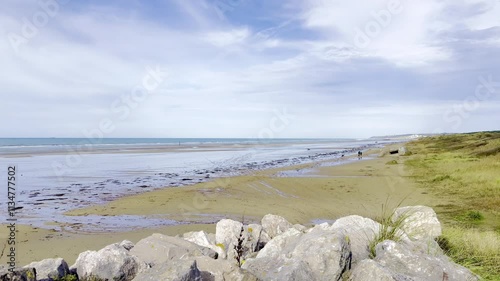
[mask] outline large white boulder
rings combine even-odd
[[[205,255],[214,258],[217,256],[216,252],[208,248],[197,245],[178,237],[173,237],[161,234],[154,234],[139,241],[130,251],[131,254],[137,256],[142,261],[150,265],[161,264],[176,259],[187,259],[191,260],[195,257]]]
[[[370,253],[369,249],[369,245],[378,234],[380,230],[381,224],[370,219],[355,215],[350,215],[352,216],[343,217],[335,221],[331,227],[334,230],[341,231],[349,239],[352,256],[352,263],[356,263],[360,261],[368,258]]]
[[[201,281],[201,274],[198,268],[195,260],[172,260],[166,263],[159,264],[148,270],[142,272],[138,274],[134,281],[197,281]]]
[[[271,239],[283,233],[290,228],[294,226],[284,218],[280,216],[270,214],[266,214],[263,218],[262,217],[261,224],[264,230],[269,236]]]
[[[113,280],[128,281],[132,280],[141,269],[145,267],[136,257],[132,255],[123,247],[117,244],[112,244],[98,251],[87,251],[80,254],[74,266],[77,270],[78,275],[80,280],[95,280],[91,278],[97,278],[105,280]]]
[[[400,227],[411,240],[433,240],[442,234],[441,224],[440,223],[435,212],[432,208],[425,206],[408,206],[395,209],[392,219],[394,221],[405,218]]]

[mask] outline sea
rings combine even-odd
[[[246,174],[259,170],[309,163],[316,161],[341,158],[365,149],[384,145],[394,141],[387,139],[241,139],[217,138],[108,138],[96,139],[74,138],[0,138],[0,162],[3,170],[0,174],[0,181],[4,187],[0,189],[0,214],[0,223],[8,220],[7,205],[8,201],[7,186],[8,167],[16,166],[16,217],[19,223],[39,227],[56,229],[61,225],[79,225],[79,231],[98,232],[117,231],[185,223],[163,218],[132,216],[64,216],[65,211],[97,204],[102,204],[124,196],[165,188],[191,185],[224,177]],[[211,222],[207,215],[207,223]]]

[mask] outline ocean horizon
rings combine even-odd
[[[125,144],[188,144],[233,143],[269,143],[292,142],[321,141],[339,141],[362,140],[358,138],[207,138],[131,138],[127,137],[121,138],[57,138],[59,137],[41,138],[34,137],[32,138],[0,138],[0,146],[29,146],[52,145],[76,145],[85,143],[100,144],[104,145],[114,144],[118,145]]]

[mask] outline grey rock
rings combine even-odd
[[[196,257],[197,266],[201,273],[202,279],[204,281],[223,281],[227,280],[238,281],[250,281],[257,280],[255,276],[251,275],[250,273],[240,269],[235,263],[230,261],[226,260],[219,259],[215,260],[208,257]]]
[[[159,264],[150,269],[140,273],[135,277],[134,281],[198,281],[202,281],[201,273],[198,268],[195,260],[172,260],[165,263]]]
[[[242,223],[228,219],[225,219],[218,222],[216,226],[216,242],[219,248],[223,248],[228,260],[236,260],[237,253],[234,247],[238,245],[240,239],[242,239],[242,243],[243,251],[242,258],[245,259],[251,256],[264,245],[261,242],[262,226],[255,224],[251,224],[245,227]]]
[[[215,244],[211,242],[209,238],[207,233],[204,231],[199,231],[197,232],[192,232],[184,233],[182,237],[186,240],[188,241],[204,247],[209,247]]]
[[[295,229],[300,231],[304,233],[308,230],[308,228],[304,226],[299,224],[294,224],[296,225],[291,226]]]
[[[314,281],[318,280],[309,265],[304,260],[282,257],[278,258],[266,257],[265,258],[249,259],[242,267],[247,270],[257,277],[261,281],[280,281],[284,280],[291,281]],[[330,280],[338,280],[336,279],[327,279]]]
[[[3,269],[3,271],[0,271],[0,281],[35,281],[37,280],[36,271],[34,268],[18,268],[13,271],[14,272],[10,272],[7,270]]]
[[[364,218],[356,215],[344,217],[335,221],[331,227],[331,229],[343,232],[350,241],[352,256],[352,263],[354,264],[362,260],[369,258],[370,251],[369,250],[369,245],[380,231],[381,224],[368,218]]]
[[[303,234],[302,232],[294,228],[289,228],[286,232],[279,235],[267,243],[263,249],[261,249],[257,255],[257,258],[261,258],[268,257],[275,258],[279,257],[283,253],[288,253],[292,251],[296,246],[298,241]]]
[[[394,212],[392,219],[394,221],[403,216],[405,218],[401,228],[411,240],[432,240],[442,234],[441,225],[434,210],[432,208],[425,206],[409,206],[397,208]]]
[[[226,258],[226,253],[222,248],[215,245],[215,240],[212,240],[207,233],[203,231],[198,231],[200,232],[189,232],[184,234],[183,237],[185,240],[203,247],[209,248],[218,253],[218,258],[222,258],[222,259]]]
[[[261,225],[257,224],[248,224],[250,225],[244,227],[245,232],[248,234],[245,245],[252,253],[257,251],[261,249],[267,242],[263,242],[261,238],[263,232],[263,228]]]
[[[264,230],[269,236],[271,239],[283,233],[287,230],[292,227],[292,224],[289,222],[284,218],[280,216],[269,214],[263,217],[261,221],[261,224]]]
[[[133,242],[127,240],[123,240],[125,241],[122,241],[119,245],[126,249],[126,250],[130,250],[129,251],[135,246]]]
[[[105,280],[127,281],[132,280],[144,265],[136,257],[131,255],[128,250],[118,244],[112,244],[98,251],[87,251],[80,254],[74,266],[77,270],[78,275],[81,281],[90,280],[97,278]]]
[[[267,233],[267,232],[264,231],[264,228],[261,232],[260,238],[259,240],[259,244],[264,246],[265,245],[271,240],[271,239]]]
[[[377,263],[393,272],[411,277],[415,280],[443,280],[466,281],[473,281],[480,279],[467,269],[454,263],[447,257],[443,255],[432,256],[421,252],[410,249],[407,245],[388,240],[376,245],[376,258],[374,259]]]
[[[218,255],[216,252],[208,248],[197,245],[181,238],[168,236],[160,234],[153,234],[153,235],[139,241],[130,252],[131,254],[136,256],[142,261],[150,265],[161,264],[176,259],[187,259],[192,260],[193,257],[206,255],[214,258]]]
[[[417,281],[417,280],[404,275],[396,274],[372,260],[368,259],[359,262],[354,268],[351,272],[348,280],[351,281]],[[418,281],[424,281],[423,279]]]
[[[212,244],[216,244],[216,238],[214,233],[211,233],[207,234],[207,236],[209,240]]]
[[[346,237],[342,232],[324,228],[328,225],[318,225],[305,234],[294,228],[289,229],[284,233],[271,240],[259,253],[255,259],[250,259],[245,262],[243,267],[259,278],[266,276],[266,271],[275,272],[279,272],[285,270],[291,276],[299,273],[300,276],[312,275],[314,278],[309,280],[338,280],[349,265],[350,251],[349,243]],[[273,261],[279,261],[277,264]]]
[[[37,262],[32,262],[23,268],[35,268],[37,273],[37,278],[39,279],[50,278],[54,279],[63,277],[69,274],[70,272],[69,268],[66,262],[61,258],[55,259],[47,259]]]
[[[223,219],[216,224],[216,243],[224,245],[227,252],[232,245],[236,245],[237,240],[240,235],[243,224],[240,222],[228,219]]]
[[[350,261],[350,247],[348,239],[341,232],[329,230],[324,230],[319,228],[303,235],[298,242],[297,245],[291,254],[292,258],[301,259],[309,265],[315,275],[317,280],[338,280],[349,265]]]

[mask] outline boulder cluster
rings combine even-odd
[[[80,254],[74,265],[70,266],[61,258],[35,262],[13,272],[0,269],[0,280],[69,280],[98,281],[103,280],[134,281],[186,281],[191,280],[202,281],[271,281],[296,280],[318,281],[335,280],[370,281],[384,280],[391,281],[435,281],[451,280],[462,281],[480,280],[477,276],[465,268],[452,262],[443,252],[435,240],[441,233],[441,226],[433,209],[423,206],[397,208],[392,215],[393,222],[404,215],[403,223],[396,231],[399,239],[389,240],[380,240],[384,226],[373,220],[355,215],[339,218],[333,224],[325,223],[309,228],[302,225],[293,225],[281,216],[265,215],[260,224],[244,224],[235,220],[223,219],[216,224],[216,234],[209,234],[203,231],[186,233],[176,237],[156,234],[141,240],[137,244],[127,241],[110,245],[98,251],[87,251]]]

